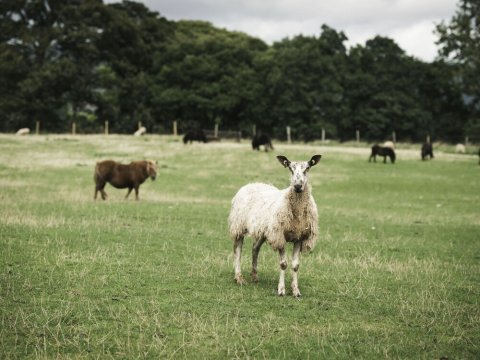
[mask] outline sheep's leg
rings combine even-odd
[[[295,297],[299,297],[302,295],[301,294],[298,287],[298,278],[299,260],[302,244],[303,243],[299,241],[294,244],[292,259],[292,288],[293,296]]]
[[[235,276],[235,280],[238,284],[242,285],[246,283],[241,273],[241,255],[244,237],[242,236],[237,238],[234,241],[234,260]]]
[[[280,296],[284,296],[285,294],[285,271],[287,267],[287,262],[285,254],[285,248],[281,248],[277,251],[279,251],[280,261],[280,275],[278,287],[278,295]]]
[[[133,188],[129,187],[128,190],[127,195],[126,193],[125,199],[129,199],[128,198]]]
[[[265,240],[266,239],[262,238],[260,239],[255,241],[253,245],[252,252],[252,271],[251,275],[254,282],[258,282],[257,269],[257,263],[259,251]]]

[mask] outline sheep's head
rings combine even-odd
[[[147,167],[147,173],[149,177],[153,180],[157,179],[156,178],[157,173],[157,169],[156,162],[149,160],[146,161]]]
[[[279,155],[281,156],[277,156],[278,161],[285,167],[289,169],[291,173],[291,179],[290,183],[293,188],[295,192],[299,193],[303,192],[308,181],[308,172],[310,168],[318,163],[321,159],[321,155],[314,155],[309,161],[301,162],[292,162],[288,160],[285,156]]]

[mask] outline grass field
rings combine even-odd
[[[0,134],[0,358],[163,358],[213,359],[246,358],[291,359],[346,358],[478,359],[480,355],[480,169],[477,156],[437,153],[434,161],[420,162],[418,150],[399,150],[397,164],[367,163],[369,149],[278,144],[274,153],[253,152],[247,142],[185,146],[172,137],[90,136],[41,136],[17,137]],[[252,181],[265,181],[284,188],[290,177],[273,156],[281,153],[293,160],[306,160],[316,153],[324,154],[321,163],[310,171],[310,180],[319,211],[319,240],[313,252],[302,256],[299,277],[302,299],[292,298],[289,286],[291,276],[287,273],[287,297],[277,297],[278,256],[266,245],[259,254],[259,283],[240,287],[233,282],[232,247],[226,224],[231,199],[240,186]],[[96,161],[109,158],[121,161],[149,158],[159,161],[159,176],[155,182],[147,181],[140,189],[140,201],[123,200],[126,191],[106,187],[110,200],[93,202],[93,168]],[[249,281],[251,239],[246,240],[243,257],[243,271]]]

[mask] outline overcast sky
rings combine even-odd
[[[436,41],[437,37],[434,33],[435,25],[444,20],[449,22],[455,12],[458,0],[136,0],[142,2],[149,8],[158,12],[169,20],[205,20],[211,22],[214,26],[230,30],[243,32],[262,39],[269,44],[287,37],[292,37],[299,34],[319,36],[321,24],[326,24],[338,31],[343,31],[349,39],[347,43],[348,47],[358,43],[363,44],[376,35],[386,36],[394,39],[399,46],[409,54],[426,61],[432,61],[437,53]]]

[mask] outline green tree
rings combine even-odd
[[[255,114],[251,107],[260,95],[259,81],[253,68],[253,62],[258,53],[264,51],[267,47],[263,42],[243,34],[217,29],[208,23],[196,21],[181,21],[176,24],[176,39],[169,44],[164,52],[157,53],[153,91],[153,107],[156,118],[161,118],[164,127],[169,127],[172,120],[181,120],[180,126],[187,126],[193,123],[204,128],[213,128],[215,123],[220,123],[224,128],[239,129],[252,122]]]
[[[349,69],[347,77],[346,98],[350,114],[341,122],[340,137],[346,139],[353,138],[355,130],[360,130],[363,138],[374,141],[382,141],[391,137],[394,130],[398,139],[407,140],[416,140],[420,124],[430,124],[431,114],[420,101],[419,74],[423,68],[418,66],[419,61],[408,56],[392,39],[377,36],[366,42],[365,46],[357,46],[350,51],[349,58]]]
[[[275,137],[285,137],[285,126],[291,126],[293,138],[308,141],[321,136],[321,129],[325,128],[330,135],[336,136],[336,124],[342,119],[345,109],[343,102],[344,95],[343,80],[346,63],[346,49],[343,43],[347,40],[344,34],[323,24],[321,36],[297,36],[292,39],[285,39],[274,44],[271,55],[271,69],[263,67],[264,72],[259,74],[268,90],[268,100],[267,111],[264,115],[268,123],[272,125]]]
[[[477,141],[480,141],[480,38],[480,2],[476,0],[460,0],[455,14],[452,18],[449,23],[442,22],[437,27],[439,54],[442,59],[455,65],[456,73],[456,79],[461,85],[464,96],[464,100],[470,108],[470,115],[467,123],[464,128],[465,133],[473,138]]]

